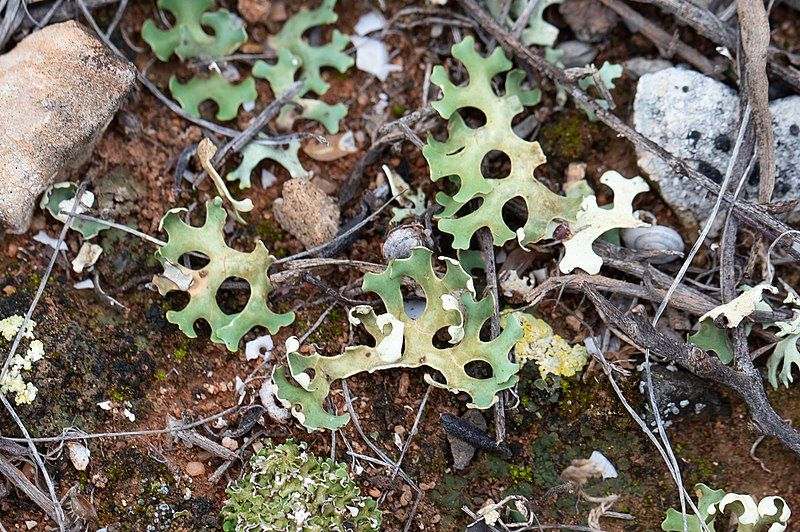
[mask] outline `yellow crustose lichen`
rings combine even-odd
[[[0,392],[5,394],[14,393],[16,405],[31,404],[36,397],[38,390],[33,384],[24,380],[22,376],[22,371],[30,371],[35,363],[44,358],[44,344],[39,340],[35,339],[33,333],[36,323],[30,320],[22,337],[30,342],[24,355],[16,354],[10,361],[7,373],[0,379]],[[0,335],[7,341],[12,341],[24,323],[24,317],[17,315],[13,315],[0,320]]]
[[[526,313],[516,314],[523,328],[523,337],[515,344],[515,353],[521,363],[532,359],[537,365],[543,378],[550,374],[567,377],[572,376],[583,368],[588,361],[589,353],[583,345],[577,345],[571,346],[565,339],[554,333],[552,327],[542,320]]]

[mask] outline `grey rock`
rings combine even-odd
[[[27,230],[38,195],[55,181],[66,177],[84,163],[116,112],[134,88],[136,72],[132,64],[117,57],[83,27],[73,20],[49,26],[28,36],[9,52],[0,57],[0,189],[0,230],[21,234]]]
[[[676,156],[687,161],[696,169],[719,183],[727,165],[734,140],[732,134],[738,122],[739,106],[735,91],[715,80],[693,71],[673,67],[640,77],[634,101],[634,128]],[[706,218],[713,204],[713,199],[709,193],[694,185],[685,177],[677,174],[657,156],[647,151],[637,150],[639,166],[659,188],[662,197],[672,208],[685,226],[696,229],[698,222]]]
[[[273,214],[282,228],[297,238],[308,249],[324,244],[335,237],[339,229],[340,209],[338,205],[317,186],[313,182],[300,178],[288,180],[283,184],[282,197],[273,202]]]
[[[474,446],[448,433],[447,436],[453,457],[455,470],[462,470],[467,467],[474,456],[476,449]],[[466,421],[484,432],[487,428],[487,424],[483,416],[478,410],[472,409],[468,409],[460,418]]]
[[[596,0],[567,0],[558,7],[560,13],[578,40],[592,43],[602,41],[613,29],[617,25],[619,18],[617,14]]]
[[[560,43],[555,48],[561,50],[563,54],[560,59],[565,68],[582,67],[591,63],[596,57],[598,52],[596,47],[580,41],[573,40]]]
[[[673,67],[673,64],[667,60],[658,58],[654,59],[650,59],[643,57],[635,57],[623,62],[624,70],[634,79],[638,79],[645,74],[649,74]]]
[[[738,93],[721,83],[694,71],[675,68],[669,68],[653,73],[643,75],[638,82],[634,105],[633,121],[635,129],[716,182],[721,182],[730,159],[736,139],[739,111]],[[644,150],[637,150],[639,167],[658,188],[663,199],[670,205],[685,227],[695,230],[709,216],[715,197],[676,173],[657,156]],[[800,97],[795,96],[773,101],[770,105],[775,131],[777,166],[776,185],[773,197],[774,201],[800,198],[800,135]],[[757,194],[757,182],[748,185],[746,193],[750,196]]]
[[[770,102],[770,111],[772,119],[776,153],[776,179],[773,200],[786,200],[800,198],[800,143],[800,96],[791,96]],[[791,218],[792,223],[799,217],[795,212]],[[757,190],[751,190],[752,194],[757,194]]]
[[[688,372],[675,367],[653,364],[651,370],[655,402],[666,426],[670,425],[679,418],[688,417],[695,417],[712,418],[718,415],[729,413],[731,408],[706,381]],[[639,390],[645,396],[646,420],[651,426],[655,427],[655,420],[650,407],[649,395],[647,389],[645,371],[641,370]]]

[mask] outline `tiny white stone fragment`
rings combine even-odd
[[[73,288],[78,289],[76,290],[92,289],[94,288],[94,284],[92,280],[90,279],[86,279],[73,284]]]
[[[600,451],[593,451],[589,459],[595,466],[595,467],[601,474],[604,479],[609,478],[617,478],[618,474],[616,469],[606,457]]]
[[[266,169],[262,169],[261,176],[261,180],[262,188],[266,189],[270,187],[277,182],[277,178],[273,173]]]
[[[232,451],[233,451],[237,450],[239,446],[238,442],[234,439],[227,436],[223,438],[221,442],[222,446]]]
[[[373,32],[384,28],[386,21],[384,17],[379,13],[375,11],[371,11],[362,15],[354,27],[355,33],[361,37]]]
[[[73,259],[72,264],[73,270],[77,273],[82,273],[84,269],[92,267],[99,258],[103,251],[101,246],[87,242],[84,242],[81,247],[78,254],[75,259]]]
[[[386,44],[380,40],[357,36],[353,36],[351,39],[356,48],[356,67],[360,70],[374,75],[381,81],[385,81],[390,73],[402,71],[402,67],[389,62],[389,54]]]
[[[68,442],[67,445],[69,457],[74,467],[79,471],[85,471],[89,464],[91,454],[88,448],[78,442]]]
[[[37,234],[33,236],[33,240],[49,246],[55,250],[58,245],[58,250],[62,251],[66,251],[68,249],[66,245],[63,241],[59,244],[58,239],[51,237],[44,231],[40,230]]]

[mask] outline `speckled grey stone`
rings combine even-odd
[[[719,396],[713,388],[705,381],[688,372],[672,366],[655,364],[651,366],[654,397],[661,416],[667,426],[671,425],[673,420],[682,417],[688,417],[701,416],[709,418],[713,418],[720,414],[728,414],[730,408],[729,404]],[[645,419],[653,428],[657,425],[651,409],[644,368],[640,374],[639,390],[645,397]]]
[[[670,68],[643,75],[639,80],[634,101],[634,128],[676,156],[687,161],[696,169],[719,182],[727,165],[735,138],[730,138],[738,123],[739,105],[735,91],[715,80],[693,71],[674,68]],[[666,163],[650,152],[637,150],[639,167],[659,189],[661,196],[672,208],[683,224],[696,229],[698,221],[706,218],[713,204],[710,194],[673,171]]]
[[[776,174],[776,183],[772,200],[794,199],[800,197],[800,96],[791,96],[771,102],[770,107],[775,141],[777,169]],[[794,218],[798,217],[796,212]]]
[[[739,101],[737,93],[726,85],[694,71],[676,68],[668,68],[657,72],[643,75],[638,82],[634,105],[633,121],[635,129],[719,184],[726,170],[735,143],[739,116]],[[773,201],[795,199],[800,198],[800,97],[794,96],[772,102],[770,106],[775,133],[777,169]],[[661,195],[688,229],[695,229],[709,216],[715,197],[676,173],[658,157],[644,150],[637,150],[639,167],[659,189]],[[746,187],[746,196],[757,196],[757,179]],[[789,219],[798,218],[795,212]]]

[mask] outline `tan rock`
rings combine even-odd
[[[284,183],[282,197],[273,202],[273,213],[282,228],[297,238],[308,249],[322,244],[331,240],[338,233],[340,212],[339,206],[317,186],[308,180],[300,179],[292,179]]]
[[[136,73],[132,64],[119,58],[77,22],[70,21],[46,27],[31,34],[5,55],[0,56],[0,177],[0,230],[21,234],[28,229],[37,196],[48,186],[85,162],[96,143],[120,106],[134,88]]]
[[[222,440],[222,446],[232,451],[233,451],[237,450],[239,446],[238,442],[234,439],[229,437],[224,437]]]
[[[237,7],[238,7],[238,11],[246,21],[252,24],[259,23],[265,23],[270,12],[271,8],[271,4],[269,0],[238,0]]]
[[[205,465],[201,462],[194,461],[188,462],[185,466],[185,470],[188,475],[192,477],[196,477],[205,474]]]

